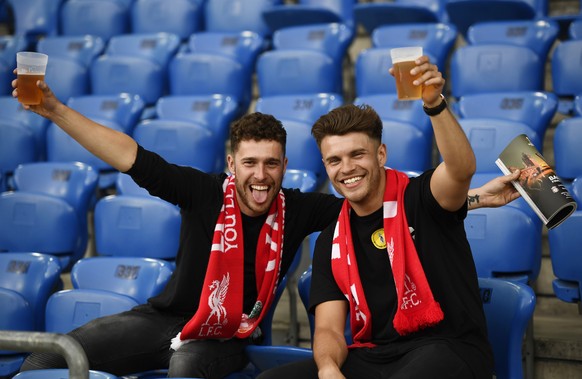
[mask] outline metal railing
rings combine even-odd
[[[78,342],[71,337],[63,334],[36,332],[28,332],[0,331],[0,350],[8,350],[24,352],[48,352],[60,354],[65,358],[69,371],[69,378],[74,379],[89,379],[89,369],[88,360],[84,351]]]

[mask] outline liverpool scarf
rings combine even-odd
[[[242,223],[240,209],[237,202],[234,174],[224,182],[224,202],[220,212],[214,232],[210,256],[198,309],[192,318],[172,341],[171,348],[176,350],[184,343],[190,340],[242,338],[249,337],[257,327],[272,303],[279,279],[280,268],[283,246],[285,200],[283,192],[279,192],[268,213],[267,219],[260,232],[257,245],[255,271],[258,296],[256,303],[249,315],[243,314],[243,296],[244,249]]]
[[[404,211],[403,197],[405,189],[409,181],[408,177],[403,173],[386,168],[386,186],[383,202],[383,222],[386,245],[395,283],[398,305],[393,322],[395,330],[402,336],[436,324],[442,320],[444,316],[439,304],[434,299],[412,240]],[[349,202],[345,200],[335,228],[332,250],[332,271],[336,281],[350,303],[350,319],[354,344],[350,347],[375,346],[371,342],[372,324],[371,313],[366,301],[354,250],[349,218],[350,210]]]

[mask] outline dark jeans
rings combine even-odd
[[[221,378],[229,373],[243,369],[249,363],[243,350],[249,344],[248,340],[233,339],[228,341],[211,340],[187,343],[175,352],[169,348],[171,339],[178,333],[189,319],[160,312],[147,305],[143,305],[126,312],[94,320],[68,333],[80,343],[88,357],[90,369],[108,372],[118,376],[158,369],[169,369],[168,377],[190,377]],[[49,368],[67,368],[66,362],[61,355],[50,353],[32,353],[23,364],[20,371]]]
[[[373,348],[359,348],[350,350],[348,356],[341,369],[345,377],[349,379],[424,379],[428,378],[443,379],[470,379],[474,377],[466,363],[462,360],[445,343],[432,343],[401,354],[395,354],[395,349],[388,346],[384,346]],[[314,360],[310,359],[281,366],[264,372],[256,379],[294,379],[298,378],[305,379],[318,378],[318,370]]]

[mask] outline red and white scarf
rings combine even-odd
[[[409,180],[404,173],[386,168],[386,187],[383,200],[383,220],[385,240],[393,274],[398,302],[398,307],[393,322],[394,328],[401,336],[438,323],[444,318],[440,305],[434,299],[415,248],[404,211],[404,192]],[[335,228],[332,250],[332,272],[338,285],[350,303],[350,320],[354,344],[349,347],[373,347],[372,339],[372,316],[366,300],[358,269],[353,243],[349,217],[351,209],[347,200],[345,200]]]
[[[279,279],[283,243],[285,200],[284,193],[280,191],[270,208],[267,218],[260,232],[257,247],[255,269],[258,298],[249,316],[243,313],[243,297],[244,249],[242,223],[240,209],[237,202],[234,174],[224,182],[224,202],[215,227],[210,256],[198,309],[192,318],[172,341],[171,348],[176,350],[184,343],[190,340],[244,338],[251,335],[271,306]]]

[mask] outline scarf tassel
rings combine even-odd
[[[433,300],[424,306],[419,308],[405,311],[396,312],[393,322],[395,330],[402,336],[418,331],[424,328],[434,326],[444,319],[444,315],[439,303]]]

